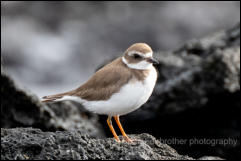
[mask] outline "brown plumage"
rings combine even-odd
[[[133,51],[137,51],[140,52],[144,54],[151,52],[152,52],[152,50],[149,45],[148,45],[144,43],[136,43],[132,45],[125,51],[125,55],[127,52]]]
[[[81,86],[75,90],[59,94],[47,96],[43,97],[44,100],[41,102],[45,102],[54,101],[63,97],[64,96],[77,96],[81,98],[89,101],[106,100],[110,98],[113,93],[117,93],[123,85],[127,83],[129,80],[134,81],[138,80],[143,81],[150,71],[146,70],[136,70],[129,68],[122,62],[121,58],[116,59],[99,70],[85,83]]]

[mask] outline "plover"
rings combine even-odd
[[[124,52],[123,56],[116,59],[103,67],[96,72],[91,78],[78,88],[64,93],[53,95],[48,96],[44,96],[42,102],[59,101],[68,100],[72,100],[80,103],[88,110],[95,113],[99,114],[103,114],[108,116],[107,123],[115,139],[119,142],[120,140],[115,131],[112,125],[111,119],[113,116],[124,138],[128,142],[133,142],[126,134],[119,120],[119,116],[127,114],[137,109],[147,102],[147,101],[151,95],[157,80],[157,72],[153,64],[158,64],[157,60],[153,58],[153,52],[150,46],[144,43],[136,43],[131,46]]]

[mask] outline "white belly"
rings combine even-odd
[[[115,93],[109,100],[103,101],[86,101],[82,104],[89,110],[99,114],[104,114],[113,116],[116,115],[123,115],[131,112],[137,109],[142,105],[147,102],[147,101],[151,95],[156,82],[157,76],[156,69],[155,71],[154,66],[149,75],[144,82],[131,82],[126,85],[123,86],[118,93]]]
[[[67,100],[65,99],[81,102],[86,109],[93,112],[100,114],[104,114],[112,116],[119,115],[123,115],[131,112],[137,109],[142,105],[147,102],[147,101],[151,95],[155,85],[157,77],[157,74],[155,68],[153,67],[150,72],[149,75],[144,82],[134,81],[136,82],[130,82],[122,87],[119,92],[110,97],[110,99],[105,101],[86,101],[76,97],[75,98],[67,96],[62,100]]]

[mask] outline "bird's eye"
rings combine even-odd
[[[136,59],[140,59],[142,57],[138,54],[134,54],[133,57]]]

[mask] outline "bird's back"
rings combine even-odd
[[[65,96],[76,96],[88,101],[91,101],[106,100],[110,98],[112,94],[118,92],[123,84],[127,83],[131,78],[132,77],[131,72],[122,61],[121,58],[118,58],[106,65],[97,71],[91,78],[78,88],[74,90],[58,94],[43,97],[43,102],[55,101],[59,100]]]

